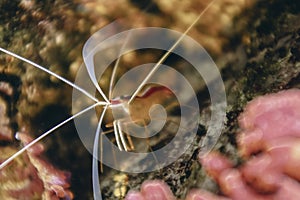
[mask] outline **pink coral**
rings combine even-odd
[[[300,137],[300,123],[298,122],[300,118],[300,89],[289,89],[291,90],[282,91],[275,94],[271,94],[259,97],[250,102],[246,107],[244,112],[240,115],[239,120],[240,127],[242,128],[242,133],[238,137],[239,149],[242,155],[243,156],[247,156],[257,152],[265,148],[265,144],[271,140],[281,137],[289,136]]]
[[[73,195],[69,188],[69,180],[70,174],[55,168],[55,167],[40,157],[44,150],[44,145],[37,143],[37,144],[28,149],[25,153],[16,158],[14,162],[11,163],[0,171],[0,177],[1,181],[0,190],[0,197],[3,199],[47,199],[51,200],[68,199],[73,199]],[[7,156],[16,153],[17,149],[13,147],[0,147],[0,163],[7,159]],[[32,139],[28,134],[22,133],[18,133],[17,136],[24,145],[31,143]]]
[[[62,198],[69,199],[73,199],[73,193],[68,189],[70,186],[68,182],[70,177],[70,173],[62,171],[57,169],[52,165],[46,161],[40,158],[40,154],[43,152],[44,148],[41,144],[38,144],[33,146],[27,150],[27,154],[29,158],[30,162],[35,168],[37,171],[38,176],[43,183],[44,189],[43,198],[48,199],[57,199]],[[25,146],[32,141],[31,137],[24,133],[18,133],[17,136],[21,141]]]
[[[172,193],[170,189],[163,181],[155,180],[153,181],[146,181],[142,184],[140,192],[134,191],[130,191],[127,195],[125,199],[126,200],[175,200],[175,198]]]
[[[238,147],[240,154],[245,161],[241,166],[234,167],[229,159],[217,152],[212,152],[204,156],[199,157],[199,161],[206,170],[209,175],[219,184],[223,196],[216,195],[200,189],[195,189],[189,192],[186,198],[188,200],[224,200],[229,198],[234,200],[242,199],[246,200],[261,199],[263,200],[268,199],[300,199],[300,176],[298,172],[300,165],[300,125],[299,121],[300,117],[300,89],[291,89],[274,94],[271,94],[256,98],[247,105],[244,111],[239,118],[239,124],[242,130],[238,135]],[[142,199],[148,199],[146,193],[140,192],[136,192],[136,198],[132,198],[129,194],[127,200]],[[164,182],[160,182],[155,186],[159,189],[152,192],[162,194],[162,187],[166,190],[167,186]],[[175,198],[169,192],[164,199],[169,200]],[[152,182],[145,182],[143,188]]]

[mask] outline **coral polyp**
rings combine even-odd
[[[211,178],[217,182],[220,188],[221,197],[217,195],[201,189],[194,189],[188,193],[186,200],[197,200],[201,199],[210,200],[223,200],[228,198],[234,200],[245,199],[249,200],[256,199],[300,199],[300,177],[298,172],[300,165],[300,161],[299,157],[300,153],[300,127],[298,122],[300,117],[300,109],[299,105],[300,97],[300,89],[292,89],[255,98],[245,107],[244,111],[239,118],[239,124],[242,130],[238,135],[238,147],[241,157],[244,162],[240,165],[234,164],[230,159],[218,152],[214,151],[204,155],[199,155],[199,161]],[[167,185],[161,181],[146,181],[142,186],[140,192],[129,192],[126,199],[128,200],[161,199],[170,200],[175,199]],[[146,189],[152,185],[155,185],[150,192]]]

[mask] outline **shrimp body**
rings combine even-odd
[[[109,110],[110,108],[111,114],[109,118],[113,122],[106,125],[106,127],[113,127],[116,133],[116,138],[117,144],[120,150],[124,150],[135,149],[129,136],[127,138],[130,145],[128,146],[125,141],[125,138],[123,142],[122,140],[124,133],[132,135],[134,133],[129,133],[126,126],[136,126],[134,125],[144,126],[148,125],[151,121],[151,117],[149,114],[154,105],[160,105],[171,105],[172,102],[174,102],[174,96],[172,92],[168,88],[161,86],[150,86],[140,95],[136,96],[136,98],[129,104],[130,96],[121,96],[110,100]],[[118,142],[118,135],[121,141]],[[155,119],[158,120],[163,120],[161,119]]]

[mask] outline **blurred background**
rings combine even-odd
[[[246,102],[258,95],[293,87],[299,87],[300,74],[300,6],[298,0],[257,0],[216,0],[188,34],[205,48],[219,68],[226,87],[228,105],[226,126],[216,147],[233,159],[237,159],[236,154],[236,145],[234,132],[238,129],[236,119]],[[18,1],[0,0],[0,46],[41,65],[73,82],[82,63],[82,47],[89,37],[104,26],[116,20],[126,29],[154,26],[167,28],[182,32],[191,24],[211,1],[205,0],[191,0],[187,1],[173,0],[147,0],[143,1],[133,0],[67,0],[22,0]],[[53,77],[17,59],[0,52],[0,160],[4,160],[23,145],[13,137],[16,131],[23,131],[35,138],[71,115],[72,88]],[[144,180],[158,178],[167,182],[177,197],[184,197],[190,187],[201,187],[217,192],[217,186],[210,182],[205,182],[206,178],[197,161],[198,142],[206,132],[206,124],[209,113],[209,97],[205,87],[198,87],[196,92],[201,102],[200,124],[197,139],[188,151],[175,163],[159,171],[143,174],[127,174],[105,167],[101,177],[102,191],[104,199],[123,199],[128,189],[137,189]],[[91,168],[91,156],[86,150],[79,139],[73,124],[69,123],[40,142],[46,147],[42,157],[57,168],[71,173],[70,187],[75,199],[92,199]],[[26,167],[26,159],[19,158],[19,166],[13,165],[0,171],[0,198],[8,199],[15,187],[22,191],[21,180],[33,181],[31,176],[21,177],[14,172]],[[148,52],[143,54],[133,53],[122,60],[120,73],[141,63],[146,63],[160,57],[162,52]],[[101,87],[108,88],[110,72],[100,80]],[[37,191],[34,198],[41,199],[42,191]],[[29,199],[33,198],[24,196],[24,191],[20,193],[20,198]]]

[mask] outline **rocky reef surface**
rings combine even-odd
[[[204,46],[218,65],[225,84],[228,102],[226,127],[215,149],[226,155],[235,163],[242,162],[238,154],[236,133],[239,129],[237,119],[247,102],[258,96],[291,88],[299,88],[300,70],[300,29],[299,2],[295,0],[252,1],[242,0],[237,1],[225,0],[216,0],[215,5],[211,7],[189,34],[193,38]],[[82,47],[87,39],[97,30],[116,19],[122,19],[120,23],[127,28],[150,26],[159,26],[181,31],[186,29],[210,1],[194,1],[185,2],[176,0],[171,1],[126,1],[122,0],[112,1],[90,0],[63,1],[59,0],[40,1],[26,0],[14,1],[2,0],[0,4],[0,9],[4,11],[0,15],[0,47],[10,50],[48,68],[52,71],[73,81],[82,62]],[[71,115],[71,106],[72,88],[62,83],[54,77],[50,76],[15,58],[1,53],[0,58],[0,150],[7,156],[18,149],[23,145],[13,136],[19,131],[30,133],[34,138]],[[128,174],[106,168],[101,176],[104,199],[122,199],[130,189],[139,190],[144,180],[160,179],[167,183],[176,197],[183,198],[191,188],[200,187],[216,193],[220,190],[216,183],[209,178],[197,160],[198,142],[206,131],[206,119],[209,108],[209,98],[205,89],[200,88],[197,92],[201,100],[201,124],[198,131],[198,137],[186,153],[170,166],[156,172],[141,174]],[[45,151],[43,155],[54,167],[71,173],[70,186],[75,199],[85,199],[92,198],[91,181],[91,156],[82,145],[73,124],[69,124],[42,141]],[[122,60],[123,71],[143,62],[155,60],[157,55],[133,54],[126,59]],[[101,79],[101,87],[107,87],[110,75]],[[8,176],[8,181],[15,176]],[[1,188],[0,194],[4,194]]]

